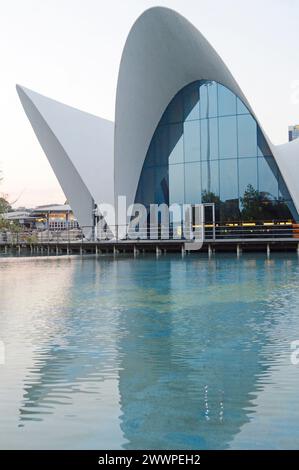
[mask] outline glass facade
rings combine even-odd
[[[216,211],[216,222],[225,223],[234,221],[298,220],[298,215],[294,208],[291,198],[271,152],[256,121],[241,100],[226,87],[213,81],[196,81],[183,88],[173,99],[165,111],[156,129],[145,159],[136,195],[135,202],[143,204],[148,207],[150,203],[182,204],[215,203]]]

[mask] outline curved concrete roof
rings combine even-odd
[[[118,195],[126,195],[128,205],[133,203],[145,157],[155,130],[164,111],[177,92],[190,83],[199,80],[212,80],[220,83],[233,91],[244,103],[260,125],[256,116],[236,81],[220,57],[198,30],[188,21],[175,11],[161,7],[155,7],[146,11],[137,19],[128,36],[121,59],[117,88],[115,115],[115,124],[105,120],[62,104],[22,87],[16,86],[25,111],[74,212],[81,226],[92,225],[93,202],[113,204]],[[298,212],[299,208],[299,140],[280,146],[274,146],[262,130],[276,160]]]
[[[192,24],[175,11],[162,7],[155,7],[146,11],[137,19],[128,36],[124,49],[121,61],[118,80],[115,115],[115,195],[126,195],[128,204],[133,203],[145,157],[153,135],[160,119],[167,106],[178,91],[193,81],[204,79],[219,82],[239,96],[260,125],[257,118],[245,96],[225,64],[210,44]],[[299,189],[290,184],[289,190],[299,211]],[[288,183],[288,171],[283,166],[285,158],[277,158],[282,173]],[[276,148],[262,130],[275,158],[277,155]],[[295,157],[291,166],[299,178],[299,160],[296,171],[294,165]],[[280,154],[287,154],[289,148],[287,144]]]
[[[114,160],[113,149],[114,123],[63,104],[20,86],[16,86],[22,104],[37,137],[74,212],[81,226],[93,226],[93,200],[97,203],[105,202],[113,204],[114,200],[113,167]]]

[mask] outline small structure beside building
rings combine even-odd
[[[43,230],[58,231],[78,229],[79,227],[78,223],[72,211],[71,207],[67,204],[54,204],[50,205],[39,206],[33,209],[19,210],[13,211],[6,213],[4,217],[8,220],[17,223],[25,229],[32,229]]]
[[[294,126],[289,126],[288,130],[289,140],[290,141],[292,141],[298,138],[299,136],[299,125],[292,125]]]

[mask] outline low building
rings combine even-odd
[[[79,228],[78,223],[73,213],[71,208],[68,204],[60,205],[49,205],[39,206],[32,210],[31,214],[35,220],[35,225],[37,229],[47,229],[56,231],[76,229]]]
[[[289,126],[288,131],[289,137],[289,141],[292,141],[298,138],[299,136],[299,125],[295,125],[293,126]]]
[[[15,222],[27,229],[32,229],[56,231],[79,229],[79,226],[70,206],[67,204],[60,205],[56,204],[54,205],[49,205],[39,206],[34,209],[20,210],[13,211],[6,213],[4,217],[11,222]]]

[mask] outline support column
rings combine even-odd
[[[208,246],[208,254],[209,258],[211,258],[213,253],[212,250],[210,243]]]
[[[239,244],[237,246],[237,257],[239,258],[241,256],[242,252],[242,250]]]
[[[267,257],[270,258],[271,251],[269,242],[267,245]]]
[[[113,247],[113,255],[116,256],[119,252],[115,245]]]

